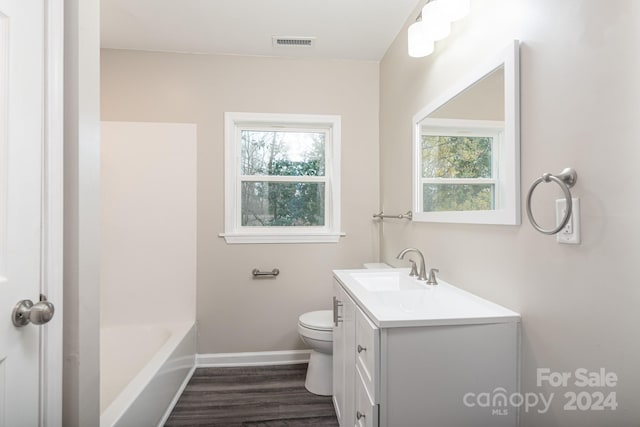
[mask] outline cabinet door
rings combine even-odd
[[[372,398],[368,392],[367,387],[362,379],[364,379],[359,365],[355,366],[357,371],[356,378],[356,384],[355,391],[356,395],[355,404],[355,427],[378,427],[379,423],[378,416],[378,405],[374,403]]]
[[[356,365],[362,378],[363,383],[371,395],[373,402],[377,403],[379,398],[380,347],[379,330],[369,319],[363,311],[356,307],[355,311],[356,357]]]
[[[334,317],[337,321],[333,330],[333,400],[337,418],[341,427],[354,426],[355,378],[355,304],[338,282],[334,280]]]

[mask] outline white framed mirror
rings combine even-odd
[[[484,63],[438,98],[413,116],[413,220],[427,222],[519,225],[521,220],[520,201],[519,81],[519,42],[515,41],[497,55]]]

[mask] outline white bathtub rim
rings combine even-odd
[[[136,375],[100,415],[100,426],[111,426],[115,425],[131,406],[135,400],[144,390],[148,384],[149,380],[157,375],[171,356],[174,351],[182,341],[190,330],[195,326],[195,322],[189,322],[146,325],[135,325],[138,326],[152,326],[168,328],[171,332],[171,335],[154,356]],[[192,371],[195,366],[195,357],[190,357],[192,366]]]
[[[174,408],[179,400],[192,377],[197,367],[195,364],[195,358],[194,360],[194,364],[189,371],[166,410],[157,427],[162,427],[168,420]]]

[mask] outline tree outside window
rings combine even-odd
[[[242,153],[241,168],[241,226],[323,226],[325,222],[325,182],[308,182],[307,177],[325,177],[325,132],[309,131],[289,131],[241,130]],[[273,181],[273,177],[278,177],[281,181]]]

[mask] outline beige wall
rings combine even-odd
[[[198,353],[209,353],[303,349],[296,330],[297,317],[305,311],[331,308],[331,269],[356,266],[378,258],[378,230],[370,215],[379,209],[378,64],[373,62],[321,61],[229,56],[218,56],[102,50],[102,120],[122,121],[179,122],[195,123],[198,127],[198,266],[197,287]],[[326,114],[342,115],[342,230],[348,234],[338,244],[228,245],[218,235],[224,228],[223,173],[223,115],[225,111]],[[275,280],[251,280],[252,268],[268,269],[279,268],[282,274]]]
[[[544,172],[558,172],[569,165],[577,170],[579,179],[572,193],[581,199],[583,243],[579,246],[559,245],[554,238],[537,233],[524,217],[522,226],[494,226],[388,222],[384,229],[382,259],[394,263],[394,255],[404,247],[414,245],[423,250],[430,265],[439,268],[444,279],[522,313],[522,392],[556,393],[548,414],[522,413],[522,426],[637,426],[640,410],[637,401],[640,394],[640,344],[638,337],[640,290],[635,264],[640,253],[640,212],[638,171],[640,122],[640,63],[636,54],[640,48],[640,2],[629,0],[606,2],[591,0],[473,0],[471,17],[456,24],[451,37],[437,44],[435,55],[418,60],[406,55],[406,31],[402,31],[382,61],[380,70],[381,88],[381,200],[386,211],[402,212],[411,206],[411,117],[485,56],[492,55],[515,38],[521,40],[521,105],[522,193]],[[616,411],[598,412],[563,411],[566,391],[584,391],[575,387],[556,389],[536,386],[536,368],[549,368],[555,371],[573,371],[581,367],[593,370],[603,367],[618,374],[619,382],[615,389],[586,389],[590,391],[616,391],[619,405]],[[561,193],[548,188],[537,204],[541,222],[551,225],[553,216],[552,197]]]

